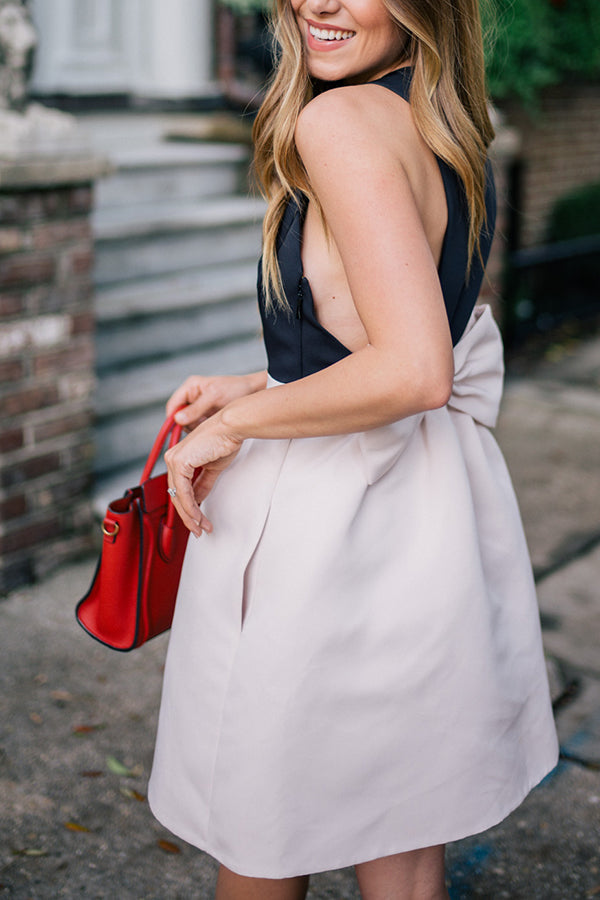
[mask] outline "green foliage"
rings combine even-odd
[[[600,182],[585,185],[559,198],[554,205],[549,218],[546,237],[549,242],[571,239],[593,235],[600,235]]]
[[[571,77],[600,78],[600,3],[596,0],[481,0],[482,18],[485,36],[488,85],[491,95],[497,98],[516,96],[528,103],[534,102],[541,89],[546,86],[563,82]]]

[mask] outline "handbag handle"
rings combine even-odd
[[[182,426],[174,422],[174,418],[175,414],[185,407],[185,404],[176,409],[164,422],[159,432],[145,464],[140,483],[143,483],[149,479],[162,451],[166,438],[170,433],[169,446],[170,449],[179,441],[182,431]]]
[[[179,410],[185,408],[185,404],[176,409],[164,422],[159,432],[146,462],[141,479],[141,484],[149,479],[162,451],[165,441],[169,436],[169,448],[174,447],[179,440],[183,429],[181,425],[175,423],[174,416]],[[176,510],[170,495],[167,495],[167,514],[161,525],[159,533],[159,552],[165,561],[170,560],[174,549]]]

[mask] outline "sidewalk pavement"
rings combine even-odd
[[[211,900],[217,864],[170,834],[153,820],[145,800],[146,780],[150,767],[166,639],[164,635],[132,654],[118,654],[92,642],[75,623],[72,609],[91,579],[95,561],[89,559],[66,567],[32,588],[17,591],[0,604],[0,897],[37,900],[78,897],[159,900]],[[545,642],[563,757],[558,767],[506,821],[485,833],[448,847],[448,873],[452,900],[475,898],[522,900],[581,900],[600,896],[600,453],[600,338],[554,348],[552,355],[524,376],[509,378],[497,434],[515,481],[537,576]],[[352,870],[316,875],[311,882],[310,900],[359,900]]]

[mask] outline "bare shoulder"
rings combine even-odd
[[[313,158],[330,150],[335,151],[337,164],[343,164],[345,158],[357,160],[356,154],[367,160],[389,156],[400,162],[409,162],[417,143],[417,134],[409,104],[387,89],[375,84],[366,84],[333,88],[313,98],[301,112],[296,126],[295,137],[298,151],[309,167]]]

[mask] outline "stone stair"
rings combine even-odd
[[[265,366],[255,295],[256,272],[263,202],[246,194],[248,151],[242,145],[161,143],[156,141],[109,150],[114,173],[98,184],[94,217],[97,336],[96,455],[96,508],[102,512],[107,502],[138,481],[143,460],[163,419],[165,400],[186,376],[193,373],[241,373]]]

